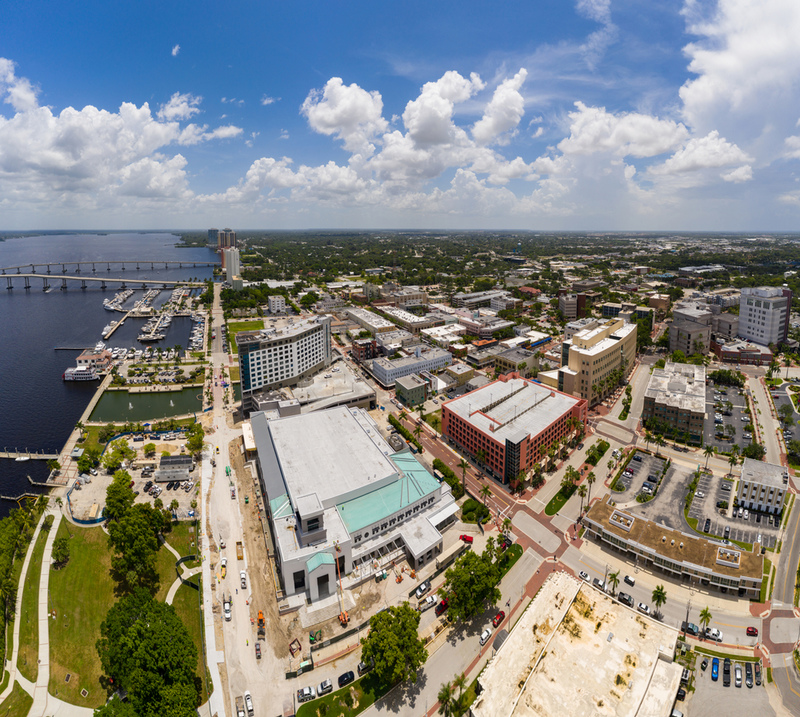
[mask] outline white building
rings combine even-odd
[[[782,510],[786,492],[788,488],[788,470],[782,466],[777,465],[746,458],[743,464],[737,494],[738,504],[746,509],[773,514],[780,514]]]
[[[785,287],[742,288],[741,293],[739,315],[739,337],[763,345],[773,344],[778,345],[787,339],[792,298],[791,290]]]
[[[233,284],[234,277],[240,277],[240,260],[239,249],[235,248],[223,248],[226,277],[226,281],[232,285]]]
[[[413,356],[392,360],[385,358],[374,359],[372,363],[372,372],[376,379],[384,386],[392,386],[396,379],[408,375],[425,371],[436,371],[452,364],[452,354],[446,350],[435,348],[425,349],[417,347]]]
[[[286,312],[286,301],[284,296],[280,295],[268,296],[268,309],[271,314],[282,314]]]
[[[235,336],[239,355],[243,410],[248,411],[255,409],[256,393],[291,385],[329,365],[331,360],[331,316],[320,316],[302,320],[289,320],[282,324],[265,330],[241,332]]]
[[[381,436],[379,428],[364,410],[341,408],[270,420],[262,413],[253,414],[251,423],[257,448],[259,477],[268,502],[276,565],[285,594],[292,605],[333,595],[340,579],[345,590],[373,578],[377,567],[406,558],[415,570],[439,556],[444,545],[440,530],[450,523],[458,508],[446,483],[439,483],[407,449],[396,454]]]
[[[394,324],[378,315],[365,309],[357,308],[348,308],[344,311],[346,315],[361,326],[374,334],[385,332],[393,331],[397,328]]]

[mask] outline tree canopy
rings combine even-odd
[[[199,681],[195,673],[197,661],[197,649],[191,637],[172,606],[155,600],[146,590],[137,588],[133,593],[122,598],[109,610],[100,630],[101,636],[96,645],[104,673],[113,679],[114,683],[128,692],[132,713],[117,705],[112,711],[100,712],[104,717],[112,715],[123,717],[133,714],[139,717],[188,717],[195,716],[200,697]]]
[[[369,634],[362,641],[362,660],[367,663],[374,662],[374,673],[383,684],[390,685],[409,679],[416,683],[417,669],[427,661],[428,653],[417,632],[420,620],[420,613],[412,608],[407,602],[397,606],[391,606],[371,617]]]
[[[496,553],[493,538],[489,538],[485,550],[479,555],[471,549],[458,558],[453,566],[446,571],[444,589],[448,597],[448,614],[454,620],[466,620],[484,610],[487,605],[495,604],[500,598],[501,594],[497,586],[501,576],[501,569],[495,559]]]

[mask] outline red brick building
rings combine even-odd
[[[588,401],[549,388],[530,380],[520,378],[518,374],[511,373],[498,380],[458,398],[444,402],[442,409],[442,434],[452,444],[474,457],[481,451],[483,469],[506,485],[523,472],[527,472],[547,455],[546,451],[555,441],[573,433],[578,422],[586,423],[588,409]]]
[[[351,354],[355,360],[360,363],[368,359],[376,358],[379,354],[377,343],[374,339],[361,339],[353,341],[351,348]]]

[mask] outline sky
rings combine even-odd
[[[796,231],[800,212],[800,4],[797,0],[532,0],[380,3],[357,0],[233,1],[229,2],[128,0],[62,3],[40,0],[5,0],[0,35],[0,229],[340,229],[463,229],[701,231]]]

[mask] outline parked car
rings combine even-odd
[[[706,632],[705,637],[708,639],[713,640],[717,642],[722,642],[723,638],[721,631],[716,628],[706,628]]]
[[[355,676],[353,671],[348,671],[339,676],[338,681],[339,689],[354,681]]]
[[[685,699],[686,693],[685,689],[682,687],[678,689],[677,693],[676,698],[678,701],[682,701]]]
[[[751,626],[746,629],[746,632],[747,636],[758,636],[758,629],[754,627]]]
[[[588,582],[589,580],[589,574],[584,571],[580,571],[579,573],[579,577],[583,580]]]
[[[372,661],[369,663],[360,662],[357,667],[357,671],[360,676],[370,671],[373,668],[374,664]]]
[[[313,686],[309,686],[298,690],[297,693],[297,701],[300,703],[306,702],[312,700],[316,698],[315,690]]]
[[[736,663],[734,667],[734,674],[735,686],[740,689],[742,685],[742,669],[740,664]]]
[[[474,539],[473,536],[463,534],[459,536],[459,539],[468,544],[472,544]]]
[[[638,454],[637,454],[633,456],[633,460],[637,462],[641,462],[642,460],[642,456]]]
[[[760,660],[754,664],[755,680],[756,685],[760,686],[762,682],[761,665]]]
[[[431,584],[430,580],[426,580],[420,584],[415,592],[415,595],[418,600],[422,598],[431,588]]]
[[[435,612],[436,616],[440,616],[447,610],[448,604],[448,599],[442,599],[436,607]]]
[[[723,681],[725,687],[729,687],[731,679],[731,662],[729,658],[725,658],[723,668]]]
[[[482,646],[486,644],[489,640],[491,638],[492,630],[486,627],[480,636],[480,645]]]
[[[624,582],[632,587],[635,586],[635,579],[629,575],[625,575],[624,578]]]
[[[242,589],[246,589],[247,585],[246,572],[244,571],[240,571],[240,577],[241,587]]]
[[[317,695],[321,696],[328,693],[332,691],[332,683],[330,679],[327,679],[320,683],[317,689]]]
[[[719,674],[719,658],[714,657],[712,661],[712,667],[711,676],[713,681],[717,681]]]
[[[681,630],[685,632],[690,635],[695,636],[699,635],[699,631],[700,631],[699,627],[695,624],[690,622],[682,622]]]
[[[748,688],[753,688],[753,667],[751,662],[745,662],[745,683]]]
[[[638,611],[644,614],[649,615],[650,615],[650,610],[649,606],[641,602],[637,604],[637,607]]]
[[[594,578],[593,581],[594,586],[598,588],[599,590],[604,591],[605,591],[605,582],[599,578]]]
[[[251,717],[254,713],[254,707],[252,697],[249,691],[244,692],[245,705],[248,713]],[[313,687],[312,689],[312,694],[313,696]]]
[[[618,601],[632,608],[634,603],[632,596],[628,594],[623,592],[619,592],[617,596]]]
[[[496,628],[503,620],[505,617],[505,612],[503,611],[499,611],[492,621],[492,625]]]
[[[261,652],[261,647],[260,643],[256,640],[255,646],[255,650],[256,660],[260,660],[262,655]]]

